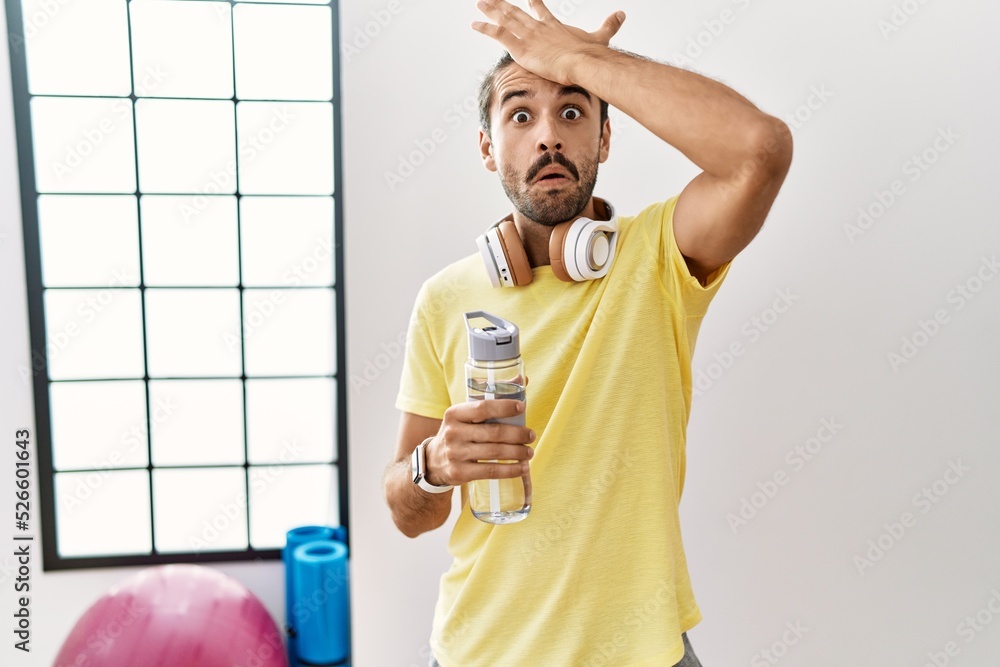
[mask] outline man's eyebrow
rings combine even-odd
[[[587,90],[577,85],[562,86],[559,92],[560,97],[575,95],[580,95],[586,98],[589,103],[591,100],[591,96]],[[536,95],[533,91],[525,90],[512,90],[505,93],[502,97],[500,103],[501,108],[512,99],[519,98],[532,98]]]
[[[513,90],[505,93],[502,97],[500,103],[501,109],[509,100],[522,97],[530,98],[534,97],[534,93],[527,90]]]
[[[591,96],[587,90],[577,85],[568,85],[570,86],[565,86],[560,89],[560,96],[567,96],[575,94],[579,94],[586,98],[589,103],[591,100]]]

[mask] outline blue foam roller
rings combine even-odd
[[[292,568],[294,572],[292,580],[294,603],[294,621],[297,635],[295,656],[298,660],[315,665],[333,665],[346,660],[350,653],[349,596],[347,547],[338,541],[327,540],[307,543],[296,547],[293,552]]]
[[[282,552],[282,558],[285,570],[285,628],[288,639],[287,644],[290,662],[295,653],[295,648],[297,631],[294,626],[294,604],[292,579],[294,572],[292,565],[294,548],[310,542],[334,539],[334,529],[326,526],[308,525],[290,529],[286,534],[286,544]]]

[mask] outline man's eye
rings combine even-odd
[[[574,120],[578,119],[583,115],[578,108],[572,107],[568,107],[563,110],[561,115],[563,119],[570,120]]]
[[[530,114],[526,111],[516,111],[512,117],[515,123],[522,123],[527,122],[530,118]]]

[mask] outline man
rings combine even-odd
[[[789,168],[792,149],[789,128],[725,86],[701,76],[612,49],[607,45],[625,19],[619,11],[592,34],[560,23],[539,0],[528,0],[535,17],[503,0],[479,0],[478,7],[491,22],[474,22],[472,28],[498,41],[508,51],[482,84],[480,145],[483,165],[498,174],[514,209],[512,218],[532,269],[530,285],[493,289],[478,252],[446,268],[423,284],[412,315],[398,405],[402,412],[396,455],[385,473],[385,494],[397,527],[412,538],[447,521],[454,487],[479,479],[518,477],[530,471],[534,500],[530,515],[520,523],[497,526],[477,521],[467,508],[466,486],[461,486],[463,507],[449,541],[454,564],[441,580],[431,640],[432,664],[444,667],[698,666],[685,632],[701,620],[687,572],[678,518],[685,468],[685,431],[691,403],[691,357],[700,323],[731,262],[759,231]],[[547,244],[554,225],[583,216],[598,220],[602,209],[592,196],[598,164],[607,160],[612,130],[605,113],[609,102],[691,159],[703,171],[677,195],[618,221],[617,249],[610,271],[601,279],[569,283],[554,277]],[[463,312],[488,311],[518,324],[529,386],[526,401],[500,400],[465,402],[463,367],[468,350]],[[423,444],[427,492],[412,480],[410,454]],[[484,422],[514,416],[524,411],[527,427]],[[636,168],[635,177],[659,177]]]

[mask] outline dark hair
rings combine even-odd
[[[515,62],[509,52],[505,51],[485,76],[480,86],[478,98],[479,106],[480,123],[487,136],[491,136],[490,112],[493,96],[493,88],[496,77],[511,64]],[[608,119],[608,103],[601,98],[600,103],[600,121],[602,134],[604,122]]]

